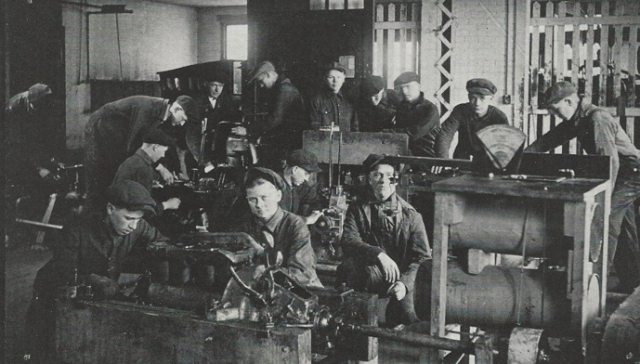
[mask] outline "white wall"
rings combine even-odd
[[[229,6],[225,7],[221,7],[201,8],[198,12],[198,63],[204,62],[215,61],[222,59],[222,29],[225,19],[241,18],[246,17],[247,11],[246,6]]]
[[[133,14],[120,14],[118,18],[122,59],[122,77],[120,71],[116,25],[116,16],[112,14],[90,16],[90,79],[129,80],[158,80],[156,72],[185,66],[197,62],[198,37],[197,24],[197,12],[196,8],[143,1],[127,2],[120,0],[94,0],[90,4],[127,4],[127,9],[133,10]],[[90,91],[87,81],[87,39],[86,12],[100,10],[64,4],[63,9],[63,24],[65,28],[65,45],[67,108],[67,149],[76,149],[82,147],[84,126],[89,116],[90,106]]]

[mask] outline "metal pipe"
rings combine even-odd
[[[348,333],[356,333],[368,336],[386,339],[411,345],[416,346],[434,348],[444,350],[470,352],[472,348],[471,343],[466,343],[461,341],[410,332],[381,328],[373,326],[361,325],[343,325],[340,329]]]
[[[40,227],[53,229],[58,230],[62,230],[63,226],[61,225],[44,223],[42,222],[28,220],[22,219],[17,218],[16,220],[15,218],[15,222],[31,225]]]

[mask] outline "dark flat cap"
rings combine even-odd
[[[231,80],[229,80],[229,75],[225,72],[222,70],[216,70],[212,72],[208,72],[202,76],[203,79],[208,82],[214,82],[227,83]]]
[[[479,78],[475,78],[468,81],[466,85],[466,90],[467,88],[468,93],[472,93],[484,95],[494,95],[497,91],[497,87],[490,81],[486,79]]]
[[[262,63],[251,72],[248,78],[248,83],[255,81],[258,77],[260,75],[263,73],[268,72],[275,72],[275,68],[273,64],[271,62],[267,61],[263,61]]]
[[[332,70],[336,70],[338,71],[346,74],[346,67],[338,62],[331,62],[331,63],[327,65],[325,69],[325,73],[327,73]]]
[[[546,90],[545,95],[544,105],[543,106],[547,108],[556,103],[573,94],[577,93],[577,90],[575,86],[569,82],[565,81],[561,81],[556,83]]]
[[[320,172],[322,170],[318,165],[318,160],[315,154],[309,151],[299,149],[290,152],[286,157],[286,162],[289,167],[296,166],[300,167],[304,169],[310,173],[316,172]]]
[[[193,122],[200,122],[201,120],[200,107],[194,99],[186,95],[182,95],[177,98],[175,102],[179,104],[184,110],[186,115],[187,115],[188,121]]]
[[[386,155],[374,154],[370,154],[365,160],[363,163],[363,166],[367,172],[369,172],[374,169],[373,168],[382,163],[384,163]]]
[[[419,75],[414,72],[404,72],[397,77],[394,82],[394,87],[400,87],[411,82],[420,82],[420,78]]]
[[[143,135],[143,143],[156,144],[169,147],[175,146],[175,141],[168,134],[163,131],[159,129],[152,128],[145,131]]]
[[[29,87],[28,92],[28,99],[30,103],[37,103],[44,99],[48,96],[52,94],[52,91],[49,86],[41,83],[37,83]]]
[[[361,92],[362,96],[367,97],[371,97],[379,93],[383,89],[385,88],[385,83],[382,77],[373,75],[370,75],[362,81],[361,88]]]
[[[245,188],[250,185],[255,181],[259,179],[263,179],[269,182],[275,186],[279,190],[284,190],[286,187],[286,183],[282,177],[271,169],[260,167],[254,167],[249,169],[245,175],[244,182]]]
[[[117,207],[126,209],[132,211],[143,211],[147,213],[155,214],[155,208],[156,204],[147,189],[137,182],[129,180],[122,180],[110,186],[107,190],[107,201]]]

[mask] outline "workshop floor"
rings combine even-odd
[[[6,289],[5,296],[5,349],[5,363],[21,363],[24,352],[24,329],[26,312],[32,296],[32,285],[38,270],[50,259],[52,254],[51,250],[31,250],[27,244],[10,247],[5,251],[5,285]]]

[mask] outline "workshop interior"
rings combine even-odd
[[[1,2],[4,23],[2,89],[2,136],[4,260],[4,322],[2,355],[6,363],[298,363],[377,363],[578,364],[640,363],[640,244],[637,231],[640,191],[640,135],[634,132],[640,121],[640,3],[636,0],[68,0],[8,0]],[[373,288],[377,273],[385,289]],[[282,205],[288,192],[291,211]]]

